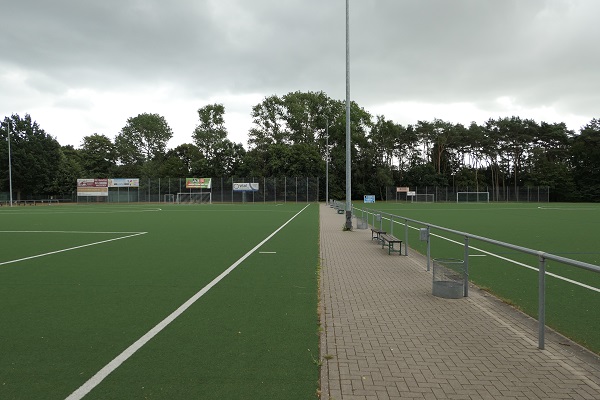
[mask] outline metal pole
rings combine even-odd
[[[409,228],[408,221],[409,220],[405,219],[405,256],[408,256],[408,252],[409,234]]]
[[[427,271],[430,271],[431,249],[430,242],[430,226],[427,226]]]
[[[538,289],[539,293],[538,304],[538,348],[543,351],[545,347],[545,281],[546,259],[540,253],[539,260],[539,285]]]
[[[328,130],[328,118],[326,115],[326,200],[326,204],[329,205],[329,181],[328,177],[329,173],[329,159],[330,155],[329,152],[328,137],[329,139]]]
[[[10,206],[11,208],[13,204],[13,200],[12,179],[12,173],[11,154],[11,150],[10,129],[10,119],[7,123],[8,135],[7,137],[8,141],[8,157],[9,179],[9,192]]]
[[[468,260],[469,254],[469,237],[465,235],[464,256],[463,267],[463,271],[464,277],[463,275],[464,282],[463,280],[464,288],[464,297],[468,297],[468,284],[469,258]]]
[[[352,227],[352,214],[351,191],[351,161],[350,116],[350,59],[349,52],[350,48],[349,43],[349,0],[346,0],[346,229],[350,230]]]

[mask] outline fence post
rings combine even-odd
[[[546,260],[542,252],[539,255],[539,264],[538,301],[538,347],[540,350],[544,350],[545,344],[545,280]]]
[[[469,237],[465,235],[464,256],[463,266],[464,280],[464,297],[468,297],[469,285],[469,272],[468,274],[469,268]]]
[[[406,218],[405,221],[405,256],[408,256],[408,250],[409,236],[408,232],[409,232],[408,220]]]
[[[306,179],[306,201],[308,204],[308,199],[309,187],[308,176]]]
[[[428,224],[427,229],[427,271],[430,271],[431,250],[430,241],[430,227]]]

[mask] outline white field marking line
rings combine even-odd
[[[586,207],[551,207],[539,206],[538,209],[545,210],[555,210],[574,211],[578,211],[582,210],[586,211],[593,210],[600,210],[600,208]]]
[[[71,233],[80,234],[135,234],[146,233],[144,232],[127,232],[121,231],[117,232],[103,231],[0,231],[0,233],[63,233],[67,234]]]
[[[77,246],[59,250],[45,253],[36,255],[14,260],[4,262],[0,262],[0,266],[19,262],[51,255],[69,251],[101,244],[133,237],[145,234],[148,232],[140,232],[132,234],[121,237],[100,241]]]
[[[480,252],[503,260],[535,271],[539,272],[539,269],[523,263],[483,250],[473,246],[469,245],[469,249],[472,249]],[[557,279],[565,281],[590,290],[600,293],[600,288],[598,288],[579,282],[550,272],[546,272],[546,275],[553,277]],[[459,245],[464,246],[464,243],[459,242],[436,234],[431,234],[431,235],[442,239]],[[405,225],[397,221],[393,222],[401,225]],[[418,228],[412,226],[409,228],[417,230]],[[389,220],[389,218],[383,217],[383,219]]]
[[[163,210],[159,208],[154,209],[150,209],[138,210],[133,209],[131,210],[120,210],[100,211],[96,210],[84,211],[69,211],[65,210],[55,211],[29,212],[25,212],[17,211],[13,212],[9,211],[4,211],[0,210],[0,215],[4,214],[5,215],[47,215],[70,214],[104,214],[127,213],[133,213],[156,212]]]
[[[280,231],[306,209],[310,205],[307,205],[262,241],[244,255],[228,268],[173,312],[107,364],[86,382],[65,399],[68,400],[80,400],[107,377],[111,373],[155,336],[159,333],[184,312],[213,287],[217,284],[251,255]]]
[[[469,254],[470,257],[485,257],[488,255],[482,254]]]
[[[272,251],[261,251],[263,252],[259,252],[259,254],[276,254],[276,252]]]

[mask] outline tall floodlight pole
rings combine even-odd
[[[346,219],[345,228],[349,230],[352,229],[352,214],[351,191],[351,144],[350,131],[351,133],[350,124],[350,68],[349,53],[350,49],[349,42],[349,0],[346,0],[346,208]]]
[[[11,120],[7,121],[7,130],[8,134],[7,138],[8,142],[8,158],[9,180],[9,190],[10,206],[12,207],[13,203],[12,190],[12,175],[11,154],[11,150],[10,129],[10,121]]]
[[[326,204],[329,205],[329,176],[328,178],[329,172],[329,160],[330,156],[329,149],[328,141],[329,137],[328,132],[328,118],[327,116],[325,117],[326,121]]]

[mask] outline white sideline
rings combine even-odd
[[[110,242],[146,234],[148,232],[137,232],[129,235],[111,239],[95,242],[73,247],[68,248],[45,253],[36,255],[14,260],[4,262],[0,262],[0,266],[46,256],[87,247]],[[0,233],[91,233],[89,232],[72,232],[50,231],[1,231]],[[127,232],[91,232],[94,233],[129,233]]]
[[[228,268],[173,312],[116,357],[100,370],[86,382],[65,399],[68,400],[80,400],[107,377],[111,373],[155,336],[184,312],[192,305],[238,266],[247,258],[274,236],[301,213],[311,204],[309,204],[297,213],[262,241],[244,255]]]

